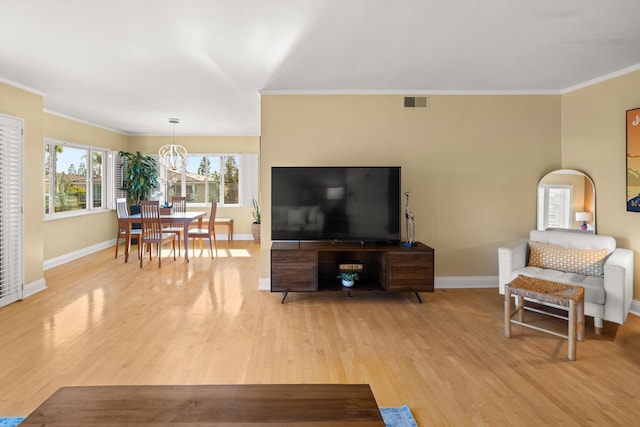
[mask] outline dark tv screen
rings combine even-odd
[[[400,214],[401,208],[400,167],[273,167],[272,171],[271,240],[318,240],[357,241],[395,243],[400,241]]]

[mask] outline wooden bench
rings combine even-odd
[[[511,323],[554,335],[568,340],[568,358],[576,361],[576,339],[583,342],[584,332],[584,287],[576,286],[519,275],[516,279],[505,285],[504,306],[505,338],[511,338]],[[524,322],[524,309],[568,320],[568,334],[564,335],[536,326]],[[525,306],[525,297],[538,301],[568,308],[568,318],[545,311]],[[516,306],[513,312],[511,308],[511,298],[516,295]],[[514,314],[518,314],[518,320],[513,319]]]
[[[228,237],[228,244],[229,242],[230,244],[233,239],[233,219],[231,218],[215,218],[215,225],[226,225],[227,229]]]
[[[228,244],[233,240],[233,218],[217,217],[215,220],[215,226],[222,225],[227,226],[227,230]],[[208,219],[203,219],[198,227],[203,228],[208,228]]]

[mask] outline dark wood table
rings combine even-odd
[[[40,426],[129,426],[211,426],[234,425],[327,426],[331,425],[350,426],[385,426],[369,384],[332,385],[328,384],[273,384],[269,385],[166,385],[62,387],[41,404],[21,423],[19,427]]]

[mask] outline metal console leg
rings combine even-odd
[[[288,294],[288,292],[286,291],[284,292],[283,293],[283,297],[281,301],[281,304],[283,304]]]

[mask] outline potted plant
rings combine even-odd
[[[252,224],[252,232],[253,238],[255,242],[260,243],[260,235],[261,213],[260,208],[257,200],[254,197],[252,200],[253,211],[252,213],[254,220]]]
[[[359,277],[357,272],[353,271],[342,271],[337,277],[341,279],[342,281],[342,285],[345,287],[352,287],[354,284],[355,280],[359,280]]]
[[[122,189],[128,192],[129,205],[139,205],[140,200],[146,200],[150,195],[152,190],[157,184],[157,167],[156,162],[152,157],[142,154],[138,151],[134,154],[122,151],[118,153],[123,159],[122,167],[124,168],[123,173],[123,184]]]

